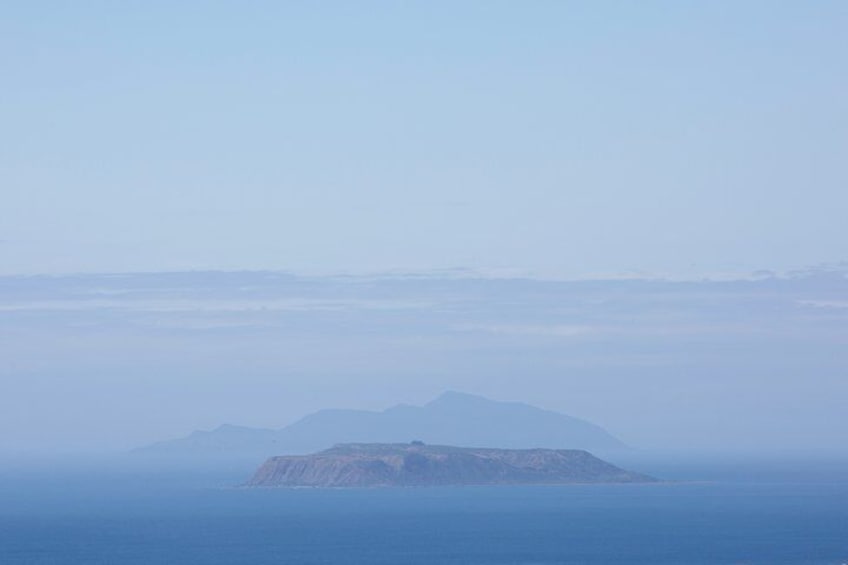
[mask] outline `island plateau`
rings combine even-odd
[[[598,458],[586,451],[573,449],[510,449],[453,447],[412,442],[408,444],[357,443],[340,445],[309,455],[273,456],[260,466],[246,486],[259,487],[379,487],[402,486],[495,485],[593,483],[632,483],[655,482],[654,478],[622,469]]]

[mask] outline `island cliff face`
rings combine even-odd
[[[343,444],[311,455],[297,456],[279,456],[270,458],[257,470],[246,486],[265,487],[350,487],[527,484],[606,483],[654,482],[654,478],[624,470],[602,460],[583,450],[468,448],[416,444]]]

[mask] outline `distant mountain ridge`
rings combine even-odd
[[[432,446],[417,442],[407,444],[344,444],[310,455],[272,457],[259,467],[246,486],[261,487],[377,487],[410,486],[486,485],[655,482],[651,476],[625,471],[582,450],[466,448],[449,446]]]
[[[286,427],[276,430],[224,425],[212,431],[197,431],[183,438],[157,443],[135,450],[137,454],[161,456],[200,458],[248,458],[260,461],[275,455],[312,453],[342,443],[407,443],[413,439],[436,445],[461,445],[485,448],[519,448],[581,449],[606,451],[624,448],[624,444],[600,427],[580,419],[516,402],[500,402],[469,394],[449,391],[423,406],[399,405],[380,412],[357,410],[322,410],[309,415]]]

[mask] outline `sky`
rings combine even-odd
[[[846,453],[848,372],[848,264],[839,269],[816,269],[785,276],[765,276],[733,281],[675,281],[644,279],[567,281],[459,276],[305,277],[276,272],[199,272],[49,277],[0,277],[0,454],[121,453],[138,446],[228,424],[278,429],[318,409],[335,408],[382,410],[401,403],[421,405],[450,389],[504,401],[519,401],[592,421],[637,449],[645,451],[779,453],[790,451]]]
[[[0,40],[0,451],[121,450],[225,423],[279,427],[313,410],[329,407],[381,409],[400,402],[424,403],[448,388],[537,405],[594,421],[633,445],[655,448],[834,447],[845,435],[847,228],[848,192],[848,3],[837,1],[534,1],[92,2],[2,2]]]
[[[845,64],[848,7],[840,1],[649,2],[465,2],[5,2],[0,27],[0,192],[0,274],[161,271],[195,269],[275,269],[307,273],[364,273],[453,269],[554,277],[631,273],[686,275],[791,268],[845,260],[846,152],[848,137],[848,71]]]

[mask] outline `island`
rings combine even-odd
[[[337,445],[329,449],[308,455],[274,456],[260,466],[246,486],[255,487],[360,487],[551,484],[594,483],[644,483],[658,480],[649,476],[624,470],[598,458],[585,450],[567,449],[518,449],[472,448],[425,444],[417,441],[407,444],[354,443]]]

